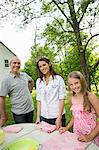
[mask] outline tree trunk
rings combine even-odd
[[[85,52],[83,48],[80,35],[79,27],[78,25],[78,29],[75,30],[74,28],[74,31],[77,43],[78,51],[80,58],[80,64],[82,68],[83,72],[84,75],[88,84],[88,86],[90,86],[89,82],[90,84],[89,79],[90,79],[89,75],[89,71],[86,58],[85,57]],[[77,26],[76,27],[77,29]],[[78,32],[77,33],[77,31],[78,31]]]

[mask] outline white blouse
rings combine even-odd
[[[49,82],[47,86],[46,83],[44,79],[42,80],[39,78],[37,79],[36,84],[36,99],[39,101],[41,101],[41,116],[42,116],[48,119],[55,118],[59,117],[58,116],[59,110],[59,101],[64,99],[65,101],[66,93],[66,89],[64,81],[62,77],[58,75],[55,75],[53,80],[52,76],[50,76]],[[65,113],[65,109],[64,108],[63,114]]]

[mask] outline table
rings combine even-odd
[[[45,141],[51,138],[55,135],[58,134],[58,131],[55,131],[49,134],[45,132],[43,132],[37,129],[35,125],[36,124],[30,123],[27,123],[23,124],[15,124],[15,126],[19,126],[24,128],[20,131],[21,132],[14,134],[16,133],[6,133],[5,138],[5,140],[3,144],[1,145],[0,146],[0,150],[4,150],[4,147],[8,144],[9,144],[15,140],[25,138],[32,138],[36,140],[41,144]],[[92,143],[92,144],[89,145],[87,149],[88,150],[99,150],[99,149],[96,145]]]

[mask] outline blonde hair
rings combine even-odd
[[[88,112],[89,111],[90,113],[91,109],[91,104],[88,97],[88,91],[89,89],[86,81],[84,76],[83,75],[80,71],[73,71],[69,73],[68,78],[69,79],[70,78],[74,78],[79,79],[81,86],[81,92],[83,93],[84,103],[83,101],[84,111],[86,108]],[[71,90],[68,82],[68,88],[71,94]],[[75,93],[76,92],[72,91],[72,95],[75,95]]]

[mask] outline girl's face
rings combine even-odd
[[[76,93],[77,94],[81,92],[82,88],[81,84],[79,79],[75,78],[69,78],[68,80],[69,86],[71,91]]]
[[[46,74],[50,73],[50,68],[48,63],[44,61],[39,61],[38,66],[39,66],[39,70],[43,73],[42,74],[46,75]]]

